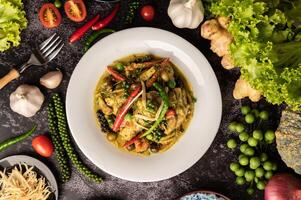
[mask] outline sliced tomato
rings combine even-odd
[[[54,5],[55,4],[49,3],[42,4],[43,5],[39,11],[39,19],[43,26],[47,28],[54,28],[60,25],[62,18],[62,17],[59,11]]]
[[[86,18],[87,14],[86,7],[83,1],[84,0],[67,0],[64,5],[64,9],[66,14],[69,19],[76,22],[80,22],[84,20]]]

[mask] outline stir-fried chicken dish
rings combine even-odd
[[[169,58],[161,58],[150,55],[133,55],[116,61],[107,67],[106,71],[100,79],[96,89],[94,97],[95,109],[98,121],[102,130],[106,135],[107,139],[118,147],[131,152],[147,155],[164,151],[171,147],[183,134],[187,128],[193,114],[195,99],[187,81],[177,67],[171,62]]]

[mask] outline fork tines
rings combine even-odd
[[[49,37],[49,38],[39,45],[39,49],[38,49],[41,55],[45,60],[47,62],[53,59],[60,51],[64,45],[63,41],[61,40],[60,36],[55,33],[53,35]]]

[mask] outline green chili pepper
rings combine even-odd
[[[93,32],[86,40],[85,45],[85,49],[84,47],[85,52],[89,49],[94,42],[102,35],[107,33],[111,33],[115,32],[115,30],[106,28],[98,31]]]
[[[9,139],[6,140],[1,143],[0,144],[0,151],[2,151],[6,149],[12,145],[13,145],[27,138],[33,134],[36,129],[37,126],[35,125],[32,129],[28,131],[23,134],[13,138]]]
[[[141,138],[146,136],[153,132],[156,128],[157,129],[160,124],[164,119],[166,113],[169,107],[170,103],[167,95],[164,90],[162,86],[157,83],[154,83],[153,85],[158,91],[163,100],[163,107],[158,118],[155,122],[150,128],[149,130],[148,130],[143,134],[139,137]]]

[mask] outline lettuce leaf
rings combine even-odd
[[[269,102],[275,104],[280,104],[284,102],[295,110],[301,110],[301,42],[297,41],[298,27],[299,20],[301,19],[301,0],[287,1],[276,0],[272,2],[265,0],[219,0],[212,3],[210,7],[211,14],[214,16],[225,16],[230,17],[231,21],[227,28],[235,40],[230,44],[230,52],[235,64],[240,67],[242,76],[255,88],[261,91]],[[287,2],[291,2],[288,6],[283,4]]]
[[[0,0],[0,52],[2,52],[8,49],[12,46],[17,46],[19,45],[21,40],[20,36],[21,30],[25,29],[27,26],[27,21],[25,16],[25,12],[23,9],[23,5],[21,1],[22,0]]]

